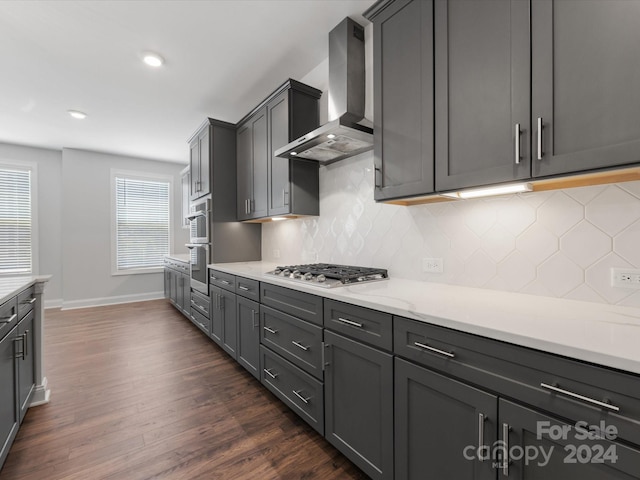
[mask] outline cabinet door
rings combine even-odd
[[[185,298],[184,291],[184,275],[176,271],[175,276],[175,287],[176,291],[175,295],[176,299],[175,298],[176,306],[181,310],[179,311],[184,311]]]
[[[640,160],[640,97],[637,93],[637,82],[640,77],[640,57],[637,52],[640,41],[640,10],[638,2],[625,0],[589,1],[532,1],[532,64],[533,68],[532,119],[536,127],[539,119],[542,126],[534,141],[533,176],[541,176],[635,163]],[[541,135],[541,149],[537,148],[539,143],[537,136]]]
[[[165,266],[164,271],[164,298],[168,299],[170,298],[171,290],[171,270]]]
[[[250,118],[248,121],[238,127],[237,134],[237,214],[238,220],[245,220],[250,218],[250,204],[253,186],[252,153],[252,123]]]
[[[631,480],[640,478],[640,450],[618,443],[613,432],[606,433],[607,420],[603,420],[597,427],[602,432],[599,439],[585,439],[583,434],[577,430],[575,424],[570,424],[506,400],[500,399],[499,406],[500,415],[499,428],[501,439],[510,455],[508,465],[501,461],[499,478],[537,480],[564,480],[569,479],[592,480]],[[590,430],[589,426],[582,426],[583,430]],[[523,459],[519,452],[527,453]]]
[[[211,133],[210,128],[208,125],[200,134],[198,137],[199,149],[199,166],[200,164],[199,173],[200,189],[199,196],[203,196],[210,193],[210,167],[211,139]]]
[[[530,177],[530,161],[529,144],[531,136],[529,107],[530,93],[530,71],[529,2],[522,0],[435,0],[434,16],[435,42],[435,55],[436,191],[442,191],[502,182]]]
[[[236,296],[237,319],[238,323],[237,360],[242,365],[255,377],[260,381],[260,352],[259,347],[260,343],[259,314],[259,304],[253,301],[240,296]]]
[[[448,480],[495,479],[495,471],[490,458],[479,457],[478,453],[481,446],[493,446],[496,439],[498,397],[429,370],[396,358],[395,365],[395,478],[417,480],[429,479]]]
[[[252,174],[253,182],[253,193],[251,199],[250,218],[259,218],[267,216],[267,195],[268,161],[269,157],[268,146],[268,137],[267,110],[266,107],[256,114],[252,121],[252,130],[253,170]]]
[[[289,90],[283,92],[270,102],[268,106],[269,140],[270,140],[269,155],[268,203],[268,216],[279,215],[290,213],[290,184],[289,159],[274,156],[274,151],[283,146],[289,143],[289,102],[288,98]]]
[[[215,286],[210,286],[210,313],[211,326],[210,335],[213,341],[222,347],[223,329],[223,325],[224,321],[223,316],[223,312],[221,308],[221,299],[222,289]]]
[[[222,313],[222,348],[235,359],[237,359],[237,327],[236,304],[236,295],[225,290],[220,290],[220,302],[219,306]]]
[[[191,299],[190,276],[187,274],[180,274],[182,281],[182,290],[181,295],[182,301],[181,305],[184,313],[189,317],[190,315],[191,303]]]
[[[33,326],[34,320],[34,313],[32,310],[21,322],[18,326],[18,337],[21,337],[24,353],[20,358],[16,359],[18,367],[18,385],[19,399],[20,421],[21,423],[29,406],[35,385],[34,360],[34,330]]]
[[[434,112],[433,97],[433,2],[400,0],[384,9],[374,20],[374,100],[375,117],[374,124],[375,199],[378,200],[430,193],[434,190],[434,129],[433,116]]]
[[[3,385],[0,389],[0,466],[3,463],[11,446],[11,441],[17,432],[19,419],[16,398],[16,373],[14,361],[15,351],[14,345],[16,337],[16,330],[11,330],[0,342],[0,385]]]
[[[199,186],[200,170],[200,149],[198,139],[197,137],[193,139],[190,145],[190,160],[189,164],[190,168],[190,185],[189,196],[192,201],[200,196],[199,192],[200,184]]]
[[[354,341],[325,330],[326,354],[325,385],[325,438],[373,479],[393,479],[393,363],[392,356],[376,349]]]

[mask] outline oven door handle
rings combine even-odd
[[[209,248],[209,244],[193,243],[188,243],[184,245],[189,249],[198,248],[204,248],[208,249]]]
[[[186,217],[189,221],[193,221],[195,219],[199,217],[207,217],[206,212],[202,211],[197,211],[199,212],[192,213],[186,216]]]

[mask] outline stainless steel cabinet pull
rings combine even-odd
[[[201,312],[205,314],[207,313],[206,309],[203,306],[199,305],[192,301],[190,306]]]
[[[277,332],[277,330],[274,330],[268,327],[269,326],[264,326],[263,329],[269,333],[274,334],[278,333]]]
[[[0,323],[7,324],[12,322],[17,318],[17,314],[13,314],[13,315],[9,317],[5,317],[0,320]]]
[[[542,117],[538,117],[537,120],[537,158],[538,160],[542,160],[544,155],[543,148],[543,130],[544,126],[543,125],[543,121]]]
[[[521,131],[520,124],[516,122],[515,127],[515,164],[520,164],[521,157],[520,146],[520,141]]]
[[[510,462],[509,455],[509,433],[511,429],[507,423],[503,423],[503,460],[502,471],[504,476],[509,476],[509,466]]]
[[[30,354],[28,353],[29,349],[28,346],[29,330],[27,329],[24,334],[25,339],[24,342],[25,348],[24,346],[25,354],[26,355]]]
[[[454,358],[455,354],[453,353],[438,349],[422,343],[418,342],[414,342],[414,345],[420,348],[425,349],[432,352],[449,357],[450,358]]]
[[[14,356],[16,359],[20,359],[25,360],[25,342],[24,335],[20,335],[19,337],[13,339],[14,343],[16,342],[20,342],[22,343],[22,347],[21,351],[16,352]]]
[[[382,172],[381,168],[377,167],[374,167],[374,187],[377,188],[382,188],[382,182],[380,181],[378,181],[378,176],[382,177]]]
[[[306,404],[308,404],[311,397],[306,397],[306,398],[301,395],[302,390],[293,390],[292,392],[302,401]]]
[[[479,456],[478,458],[480,462],[484,462],[485,458],[480,452],[483,452],[482,448],[484,444],[484,422],[487,420],[483,413],[479,413],[478,418],[478,450]]]
[[[267,368],[263,369],[264,373],[265,373],[270,377],[273,379],[276,379],[278,375],[276,372],[275,374],[271,372],[271,369],[265,369]]]
[[[211,280],[215,280],[214,281],[218,279],[216,276],[211,275],[210,278]]]
[[[259,327],[259,323],[258,312],[252,309],[253,323],[253,329],[255,329]]]
[[[221,284],[222,283],[226,285],[230,285],[230,282],[225,280],[221,280]]]
[[[36,300],[35,298],[31,298],[30,300],[26,300],[21,303],[24,305],[29,305],[33,304]]]
[[[292,341],[292,344],[305,351],[308,351],[309,349],[310,348],[296,341]]]
[[[363,324],[347,319],[340,317],[338,317],[338,321],[339,321],[346,324],[360,328],[364,327],[363,326]]]
[[[244,291],[248,291],[250,290],[249,288],[242,285],[239,285],[238,287],[239,289]]]
[[[558,387],[554,385],[550,385],[545,383],[541,383],[540,386],[545,389],[558,393],[595,405],[608,409],[612,411],[619,412],[620,408],[614,405],[587,397],[564,389]]]

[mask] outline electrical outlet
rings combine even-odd
[[[443,267],[443,258],[422,258],[422,271],[426,273],[443,273],[444,268]]]
[[[640,289],[640,269],[622,268],[611,268],[611,286],[613,287],[637,289]]]
[[[279,259],[280,257],[280,250],[278,249],[274,249],[272,252],[273,258],[275,259]]]

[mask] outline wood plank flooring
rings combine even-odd
[[[50,404],[30,408],[0,474],[0,480],[199,479],[367,479],[365,475],[275,397],[221,349],[208,339],[165,300],[66,311],[47,310],[45,321],[45,371],[52,392]]]

